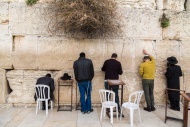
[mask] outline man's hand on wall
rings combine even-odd
[[[143,53],[146,55],[149,55],[145,49],[143,49]]]

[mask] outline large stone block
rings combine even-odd
[[[185,0],[174,0],[176,1],[170,0],[165,0],[164,3],[164,8],[168,10],[182,11],[184,10],[184,6]]]
[[[157,71],[160,73],[164,73],[166,69],[167,62],[167,58],[171,56],[175,56],[178,60],[180,63],[180,42],[175,40],[157,40],[155,47],[156,53],[156,58],[157,56],[156,63]]]
[[[179,12],[171,11],[165,11],[166,15],[170,20],[170,26],[164,29],[163,30],[163,38],[166,39],[172,39],[179,40],[188,39],[186,40],[190,39],[190,25],[189,27],[190,19],[190,12],[188,11]]]
[[[12,40],[11,36],[5,35],[0,35],[0,46],[1,44],[0,49],[0,68],[4,68],[8,69],[12,68],[11,59],[12,42]]]
[[[165,93],[165,89],[167,85],[166,84],[166,80],[165,75],[157,73],[155,74],[154,87],[154,97],[155,105],[165,104],[164,103],[166,98]]]
[[[17,69],[35,69],[37,68],[36,64],[37,60],[37,37],[35,36],[13,36],[13,41],[12,58],[12,63],[14,68]]]
[[[158,39],[162,37],[162,29],[160,26],[160,24],[159,19],[162,14],[162,11],[160,10],[152,10],[136,9],[132,9],[123,7],[119,7],[117,11],[118,13],[118,19],[120,22],[121,31],[123,31],[117,36],[122,36],[134,38],[147,39]]]
[[[189,71],[185,72],[184,73],[184,78],[183,76],[184,80],[183,84],[184,83],[182,90],[183,89],[187,92],[185,93],[190,93],[190,84],[189,86],[190,79],[190,75]]]
[[[10,33],[15,34],[38,34],[42,35],[43,34],[48,35],[53,33],[55,29],[54,28],[55,23],[54,22],[56,18],[55,17],[55,12],[52,8],[50,4],[36,4],[32,6],[26,6],[26,4],[20,3],[21,4],[15,3],[11,3],[10,6]],[[16,12],[18,13],[15,13]]]
[[[182,40],[180,44],[180,64],[183,71],[186,72],[190,70],[189,62],[190,60],[190,56],[189,58],[190,53],[189,48],[190,45],[189,40]]]
[[[73,39],[67,39],[63,37],[54,37],[44,36],[46,37],[41,36],[43,37],[38,37],[38,56],[37,65],[39,69],[59,70],[64,69],[62,70],[68,69],[72,69],[74,60],[78,59],[79,54],[78,51],[78,42]],[[55,48],[52,48],[53,47]]]
[[[94,68],[100,68],[102,65],[104,59],[103,58],[102,54],[104,54],[104,50],[103,50],[105,46],[104,43],[101,42],[104,40],[86,39],[72,39],[61,37],[49,37],[45,36],[47,37],[39,37],[38,40],[38,50],[39,54],[37,64],[40,70],[41,69],[52,69],[56,70],[67,69],[72,69],[74,61],[78,59],[79,55],[81,52],[85,52],[86,54],[86,58],[92,59],[93,65],[94,63]]]

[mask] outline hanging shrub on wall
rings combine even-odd
[[[166,17],[165,12],[162,16],[161,21],[161,27],[164,28],[168,27],[170,25],[170,21],[169,18]]]
[[[57,2],[56,7],[56,11],[58,15],[59,19],[58,18],[59,21],[57,29],[62,30],[67,34],[73,35],[74,36],[78,34],[80,34],[84,35],[88,37],[93,37],[102,36],[111,33],[115,32],[118,27],[117,23],[113,21],[114,15],[115,17],[116,3],[112,0],[62,0],[59,2]]]
[[[26,4],[29,6],[30,6],[37,3],[38,0],[26,0]]]

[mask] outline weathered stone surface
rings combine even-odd
[[[13,2],[24,3],[27,1],[25,0],[1,0],[1,2]]]
[[[118,15],[120,15],[118,20],[120,20],[120,24],[122,33],[118,34],[121,36],[133,38],[136,38],[157,39],[162,37],[162,29],[160,26],[159,19],[162,14],[162,11],[154,10],[135,9],[131,9],[123,7],[119,7],[117,11],[118,11]]]
[[[9,13],[8,15],[9,11],[9,7],[8,3],[1,3],[0,1],[0,8],[1,6],[0,11],[0,31],[1,29],[0,35],[7,34],[8,34],[8,30],[9,20]]]
[[[182,11],[184,10],[184,4],[185,0],[174,0],[176,1],[170,0],[165,0],[164,3],[164,8],[168,10]]]
[[[57,1],[55,0],[39,0],[39,3],[55,3]]]
[[[163,38],[168,39],[173,39],[177,40],[186,39],[190,39],[190,25],[189,27],[190,19],[190,13],[189,11],[177,12],[170,11],[166,11],[166,15],[170,20],[170,26],[165,29],[163,29]]]
[[[180,42],[175,40],[157,40],[156,43],[155,48],[156,46],[156,63],[157,71],[164,74],[164,73],[166,69],[167,61],[166,59],[171,56],[175,56],[178,60],[180,64]]]
[[[10,33],[15,34],[38,34],[42,35],[43,34],[48,35],[53,33],[54,28],[53,28],[55,24],[54,25],[55,16],[55,12],[51,7],[49,4],[38,4],[34,5],[31,7],[21,3],[20,4],[16,3],[11,3],[10,6]],[[15,12],[19,12],[20,13],[15,13]]]
[[[0,83],[0,97],[1,95],[0,99],[0,103],[6,103],[6,98],[8,94],[8,86],[6,80],[5,71],[6,70],[0,69],[0,80],[1,78]]]
[[[156,8],[156,4],[154,0],[121,0],[123,1],[119,0],[115,0],[119,7],[120,6],[124,6],[130,8],[142,8],[151,9],[155,9]]]
[[[184,80],[183,84],[184,82],[183,88],[184,86],[183,91],[184,89],[186,93],[190,93],[190,84],[189,86],[190,78],[190,72],[185,72],[184,75]]]
[[[156,0],[156,6],[157,4],[156,8],[159,10],[162,10],[164,7],[163,8],[164,4],[163,6],[164,2],[163,4],[164,0]]]
[[[25,70],[13,70],[8,72],[7,72],[6,76],[10,87],[12,90],[12,92],[8,95],[7,102],[10,103],[34,103],[34,96],[35,90],[34,92],[35,85],[37,78],[38,78],[45,75],[47,73],[51,73],[47,71],[43,71]]]
[[[35,69],[37,68],[36,64],[37,58],[37,37],[35,36],[13,36],[13,41],[12,58],[12,63],[14,68],[17,69]]]
[[[180,55],[180,64],[182,68],[182,69],[184,72],[188,72],[190,69],[189,63],[190,59],[189,54],[190,56],[190,53],[189,48],[190,44],[189,40],[182,40],[180,44],[180,52],[181,50]]]
[[[189,11],[190,11],[190,1],[188,0],[187,0],[186,5],[186,10]]]
[[[55,70],[66,69],[72,69],[73,67],[73,62],[78,59],[79,55],[81,52],[85,52],[86,53],[86,57],[90,59],[93,59],[94,68],[99,68],[103,65],[99,62],[101,61],[101,63],[103,62],[103,57],[104,56],[100,57],[103,53],[104,55],[104,50],[101,50],[105,47],[104,43],[101,42],[104,40],[94,40],[96,39],[88,40],[83,39],[79,40],[69,39],[62,37],[49,37],[45,36],[47,37],[39,37],[38,40],[38,53],[39,51],[38,61],[37,66],[38,64],[39,69],[51,69]]]
[[[1,44],[0,49],[0,66],[1,68],[5,68],[10,69],[12,67],[11,60],[11,54],[12,44],[12,40],[11,36],[3,35],[5,36],[1,35],[0,36],[0,46]]]

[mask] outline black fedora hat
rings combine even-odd
[[[177,57],[172,56],[167,58],[168,63],[173,64],[177,64],[178,62],[176,58]]]
[[[64,73],[62,77],[60,78],[63,80],[71,80],[71,76],[68,75],[68,73]]]

